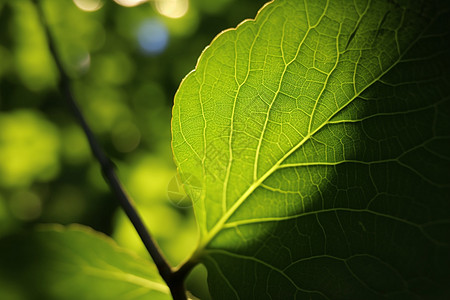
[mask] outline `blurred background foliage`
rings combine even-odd
[[[175,266],[189,255],[198,240],[194,215],[188,201],[177,187],[176,169],[172,160],[170,127],[171,109],[175,92],[183,77],[193,69],[201,52],[219,32],[230,27],[234,27],[246,18],[253,18],[265,1],[260,0],[63,0],[40,1],[66,69],[72,79],[73,91],[87,119],[98,139],[117,166],[120,178],[170,262]],[[93,159],[83,132],[73,118],[57,88],[58,76],[33,4],[28,0],[0,0],[0,238],[21,230],[26,230],[40,223],[81,223],[112,236],[120,245],[132,249],[143,257],[147,255],[139,239],[104,182],[97,162]],[[200,269],[188,280],[188,286],[200,296],[206,299],[207,293],[203,287],[205,271]]]

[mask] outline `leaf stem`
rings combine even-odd
[[[173,271],[154,240],[148,231],[134,205],[124,190],[115,172],[113,163],[105,153],[95,137],[77,103],[71,89],[71,80],[65,71],[51,34],[42,8],[38,0],[33,0],[39,16],[40,21],[44,30],[50,52],[56,65],[59,75],[59,90],[64,97],[72,112],[82,128],[88,140],[92,153],[99,163],[106,182],[115,196],[117,197],[122,208],[130,220],[154,262],[161,276],[168,286],[174,300],[187,300],[184,284],[184,278],[188,275],[184,271],[188,270],[187,266],[183,268],[183,272],[178,271]]]

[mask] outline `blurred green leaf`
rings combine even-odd
[[[207,266],[210,291],[214,299],[443,299],[449,296],[450,268],[450,187],[448,179],[450,170],[450,82],[449,7],[434,1],[399,3],[392,1],[310,1],[278,0],[265,6],[257,17],[219,35],[203,53],[196,68],[182,83],[175,97],[172,126],[174,156],[189,195],[193,201],[200,230],[200,245],[194,256]]]
[[[40,91],[55,85],[56,81],[56,69],[52,60],[47,50],[44,34],[39,24],[38,17],[33,5],[30,1],[9,1],[8,3],[11,7],[14,14],[14,18],[10,28],[13,32],[13,37],[15,40],[15,48],[13,52],[17,72],[25,86],[29,89],[35,91]]]
[[[19,299],[78,299],[171,299],[169,290],[160,277],[154,265],[149,261],[141,258],[117,246],[112,239],[89,228],[78,225],[72,225],[68,227],[52,225],[33,232],[16,235],[0,240],[0,286],[8,286],[7,293]]]
[[[0,113],[0,186],[9,187],[28,187],[33,180],[47,181],[53,178],[58,174],[59,168],[59,158],[60,146],[59,133],[56,127],[48,121],[38,112],[30,110],[18,110],[12,113]]]

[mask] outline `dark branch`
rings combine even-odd
[[[60,91],[65,98],[72,112],[82,127],[90,145],[91,151],[100,164],[102,172],[110,188],[118,199],[121,206],[132,223],[153,260],[160,274],[170,288],[173,298],[177,300],[186,300],[186,294],[184,284],[184,277],[174,276],[174,273],[145,226],[135,207],[126,194],[114,170],[113,164],[106,154],[105,154],[86,121],[81,111],[76,102],[71,90],[70,79],[64,69],[53,39],[51,34],[42,9],[37,0],[33,0],[36,6],[46,36],[49,49],[57,67],[59,74],[59,87]]]

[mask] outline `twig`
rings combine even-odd
[[[118,199],[121,206],[135,228],[146,248],[153,260],[160,274],[170,288],[172,296],[176,300],[186,300],[186,295],[184,284],[184,277],[174,276],[175,274],[164,257],[156,243],[151,236],[133,204],[128,197],[123,188],[114,170],[113,164],[106,154],[105,154],[86,121],[72,93],[70,83],[70,79],[64,69],[60,58],[56,49],[55,44],[46,21],[42,7],[39,5],[38,0],[33,0],[37,9],[41,23],[45,32],[49,49],[57,67],[60,76],[59,83],[59,87],[60,91],[65,98],[73,113],[80,124],[88,140],[92,153],[101,165],[101,169],[107,183],[112,191]]]

